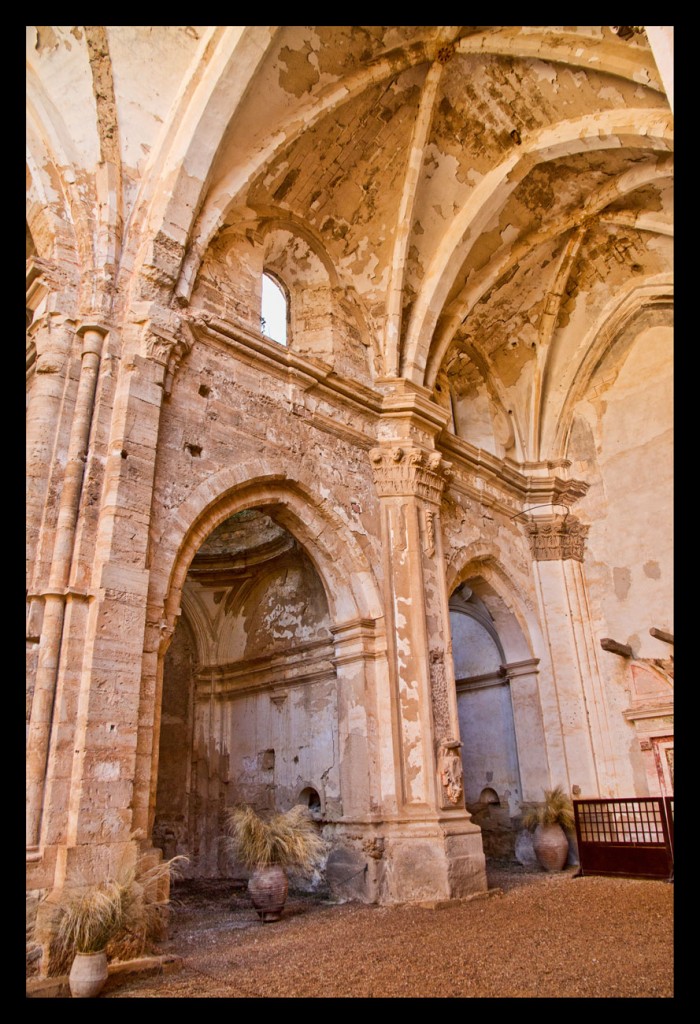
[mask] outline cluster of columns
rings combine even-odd
[[[39,645],[27,737],[26,824],[28,888],[35,889],[97,881],[131,866],[146,843],[149,792],[154,736],[153,708],[143,701],[142,673],[147,630],[148,540],[161,404],[173,354],[180,340],[148,325],[137,333],[133,353],[121,361],[115,382],[111,365],[102,366],[108,329],[100,324],[84,323],[73,332],[81,347],[77,386],[72,389],[66,367],[60,380],[36,374],[28,397],[28,452],[38,450],[40,437],[50,438],[59,453],[57,416],[63,402],[69,405],[70,427],[50,558],[41,561],[34,552],[33,580],[28,596],[28,633]],[[94,505],[99,511],[90,513],[95,533],[84,543],[92,549],[89,561],[80,547],[82,525]],[[106,451],[96,457],[97,434],[104,440]],[[38,489],[41,483],[29,475],[28,487]]]

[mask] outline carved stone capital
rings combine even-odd
[[[168,394],[173,376],[182,359],[191,349],[194,338],[191,326],[186,320],[173,310],[154,302],[140,302],[135,305],[132,321],[138,332],[137,346],[142,356],[158,364],[164,368],[165,389]]]
[[[574,559],[580,561],[584,561],[584,546],[589,527],[570,515],[528,522],[526,526],[535,560],[563,560]]]
[[[133,308],[132,321],[140,333],[142,354],[165,365],[170,361],[173,352],[179,350],[186,352],[191,348],[193,339],[192,331],[188,322],[175,311],[156,302],[137,302]]]
[[[439,507],[446,480],[451,474],[450,464],[445,462],[440,453],[427,451],[413,446],[397,446],[377,447],[370,450],[370,455],[376,488],[380,497],[403,496],[417,496]]]
[[[174,336],[158,330],[151,328],[144,340],[145,346],[145,353],[148,358],[164,366],[169,372],[173,372],[179,364],[182,357],[189,349],[186,343]]]

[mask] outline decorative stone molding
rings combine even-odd
[[[654,659],[636,659],[631,666],[632,689],[630,706],[623,711],[623,717],[628,721],[636,723],[638,720],[671,717],[674,713],[673,663],[660,665]]]
[[[456,806],[461,801],[463,793],[463,770],[460,749],[463,745],[459,740],[443,739],[440,744],[438,754],[438,767],[441,783],[448,802]]]
[[[141,339],[141,354],[164,367],[166,383],[170,381],[182,358],[192,348],[194,337],[190,324],[182,317],[170,309],[155,303],[142,302],[135,305],[133,322],[140,329]]]
[[[424,522],[424,533],[423,546],[426,554],[431,558],[435,553],[435,529],[434,520],[436,514],[434,510],[424,510],[423,518]]]
[[[449,704],[445,668],[445,657],[443,651],[436,648],[432,648],[429,655],[430,677],[435,731],[439,735],[444,735],[450,728]]]
[[[584,546],[589,527],[572,516],[556,516],[551,519],[527,522],[526,526],[535,560],[573,560],[584,561]]]
[[[379,497],[404,496],[416,496],[439,507],[446,481],[451,474],[450,464],[445,462],[439,452],[428,452],[420,448],[395,446],[372,448],[370,454],[375,484]],[[426,527],[426,537],[430,537],[430,529]]]

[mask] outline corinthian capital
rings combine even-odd
[[[410,445],[403,446],[397,445],[372,448],[370,454],[375,484],[379,496],[415,496],[439,506],[446,480],[451,473],[450,464],[444,461],[440,453],[426,450]]]
[[[589,527],[583,524],[572,515],[556,516],[545,520],[528,522],[526,526],[535,560],[561,560],[574,559],[580,561],[584,561],[584,546]]]

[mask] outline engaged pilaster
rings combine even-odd
[[[369,451],[377,492],[382,502],[382,526],[391,621],[389,648],[396,693],[396,736],[400,752],[401,794],[403,805],[417,807],[464,808],[461,773],[457,764],[459,751],[456,701],[449,636],[440,521],[440,503],[450,468],[439,453],[408,442],[402,444],[386,443]]]
[[[553,688],[541,677],[542,704],[549,744],[550,771],[553,781],[572,787],[577,785],[584,796],[614,796],[614,754],[611,746],[604,686],[598,665],[596,640],[591,627],[589,604],[583,566],[588,527],[571,514],[536,517],[525,524],[530,540],[544,626],[551,657]],[[561,746],[552,740],[556,735],[561,735]]]

